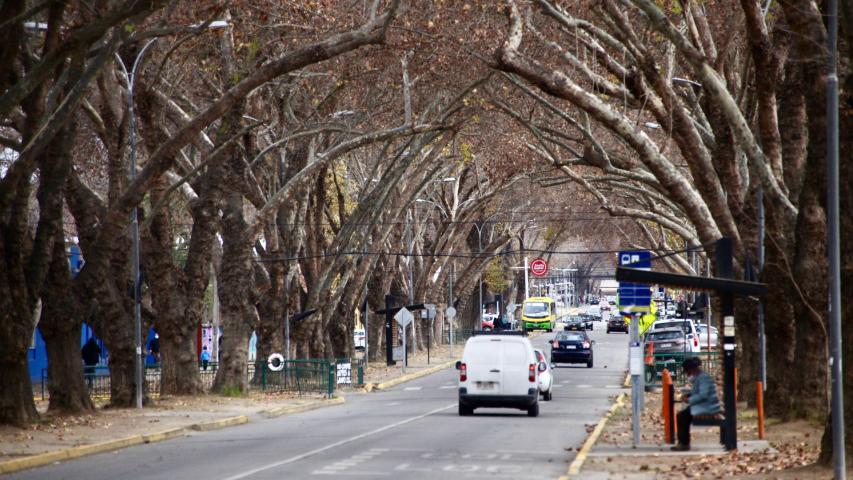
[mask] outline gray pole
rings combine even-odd
[[[759,298],[758,309],[759,339],[759,377],[762,383],[762,388],[765,392],[767,387],[766,358],[766,343],[765,320],[763,300]],[[765,214],[763,202],[763,188],[759,185],[757,192],[757,201],[759,229],[758,232],[758,270],[759,276],[763,270],[765,257],[764,241],[765,239]]]
[[[482,322],[483,314],[482,316],[483,306],[483,297],[482,274],[482,269],[481,267],[479,278],[479,301],[478,316],[480,325],[474,327],[479,330],[482,326]],[[478,255],[482,255],[481,236],[481,227],[476,224],[474,225],[477,226],[478,234]]]
[[[631,390],[632,406],[632,439],[633,447],[636,448],[640,443],[640,417],[642,409],[642,397],[643,387],[642,385],[643,377],[637,370],[637,362],[642,360],[642,355],[641,348],[639,341],[639,316],[633,313],[631,322],[629,326],[629,367],[631,375],[632,391]]]
[[[408,236],[409,250],[408,261],[409,299],[409,305],[414,304],[414,294],[413,271],[413,223],[414,217],[413,215],[409,216],[411,211],[406,213],[409,220],[408,230]],[[412,343],[413,347],[413,351],[417,352],[417,343],[416,334],[417,330],[415,326],[416,320],[413,320],[412,325],[412,334],[413,338]],[[405,348],[405,340],[404,342],[404,355],[407,359],[408,352]],[[406,362],[404,359],[404,372]],[[405,338],[405,327],[404,329],[404,340]]]
[[[455,263],[453,263],[451,269],[449,273],[449,307],[453,307],[453,278],[455,271]],[[454,332],[453,317],[448,318],[449,330],[450,352],[452,358],[453,357],[454,351]]]
[[[365,340],[365,348],[364,363],[366,367],[369,360],[369,323],[368,300],[368,287],[367,282],[365,282],[364,291],[364,297],[365,301],[364,310],[364,318]]]
[[[134,289],[135,354],[135,368],[136,386],[135,391],[136,407],[141,409],[143,405],[143,385],[144,377],[143,372],[144,366],[143,361],[141,311],[140,258],[138,215],[138,210],[135,206],[131,215],[132,261],[132,270]],[[157,39],[151,40],[144,46],[135,59],[129,74],[122,59],[116,52],[115,56],[124,73],[127,84],[127,100],[129,121],[130,175],[131,183],[136,177],[137,162],[136,157],[137,153],[136,144],[136,126],[133,96],[133,90],[137,69],[144,54],[147,50]]]
[[[285,313],[285,359],[290,360],[290,325],[289,312],[289,308],[286,308]]]
[[[832,393],[831,409],[832,414],[833,466],[836,480],[845,480],[846,474],[842,364],[841,335],[840,235],[839,228],[839,137],[837,55],[837,37],[838,33],[837,0],[829,0],[827,12],[828,23],[829,71],[827,79],[827,202],[829,279],[829,295],[830,299],[829,320],[830,327],[829,338]]]

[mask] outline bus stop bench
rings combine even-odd
[[[720,430],[720,435],[719,440],[721,444],[725,444],[725,417],[721,414],[716,414],[714,415],[701,415],[693,416],[691,423],[694,426],[718,426]]]

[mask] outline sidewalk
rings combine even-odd
[[[61,460],[80,457],[140,444],[161,441],[186,435],[194,431],[206,431],[291,413],[343,403],[342,397],[326,400],[320,395],[252,394],[244,397],[226,397],[210,395],[161,399],[143,409],[104,409],[99,406],[96,412],[88,415],[55,417],[43,416],[42,421],[25,429],[10,427],[0,427],[0,474],[32,468]],[[36,406],[43,415],[48,403],[39,401]]]
[[[590,437],[591,445],[587,453],[578,453],[577,471],[569,473],[570,478],[606,479],[735,478],[778,478],[783,479],[806,478],[832,478],[832,470],[813,465],[819,453],[821,426],[802,421],[785,423],[767,421],[765,441],[757,439],[757,420],[755,411],[746,409],[746,404],[739,405],[738,424],[738,451],[726,452],[719,443],[719,429],[712,427],[695,427],[691,429],[692,439],[690,452],[672,452],[669,445],[663,443],[663,422],[661,412],[661,394],[646,392],[646,406],[641,419],[641,445],[632,449],[631,410],[630,396],[626,396],[605,422],[597,438]]]

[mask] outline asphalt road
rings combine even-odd
[[[621,391],[627,365],[627,334],[605,334],[603,323],[597,322],[591,336],[595,341],[595,367],[589,370],[585,365],[559,367],[554,371],[555,385],[553,401],[540,401],[540,417],[531,419],[521,410],[479,409],[470,417],[457,416],[456,371],[451,368],[382,392],[349,395],[345,404],[273,419],[259,420],[240,426],[74,460],[11,475],[10,479],[92,480],[126,478],[137,480],[166,478],[208,480],[269,479],[296,479],[320,477],[350,478],[463,479],[489,478],[524,479],[557,478],[564,473],[588,434],[585,426],[595,424],[611,405],[612,397]],[[548,352],[547,343],[554,334],[544,334],[534,339],[533,345]]]

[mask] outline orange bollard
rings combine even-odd
[[[758,438],[764,441],[765,437],[765,420],[764,415],[763,392],[763,382],[757,380],[756,385],[756,403],[758,418]]]
[[[734,384],[735,398],[735,402],[739,401],[738,400],[738,371],[736,367],[734,369]]]
[[[664,369],[662,373],[662,414],[664,421],[664,435],[665,443],[674,443],[673,434],[673,419],[673,407],[674,399],[672,395],[674,389],[672,387],[672,379],[668,369]]]

